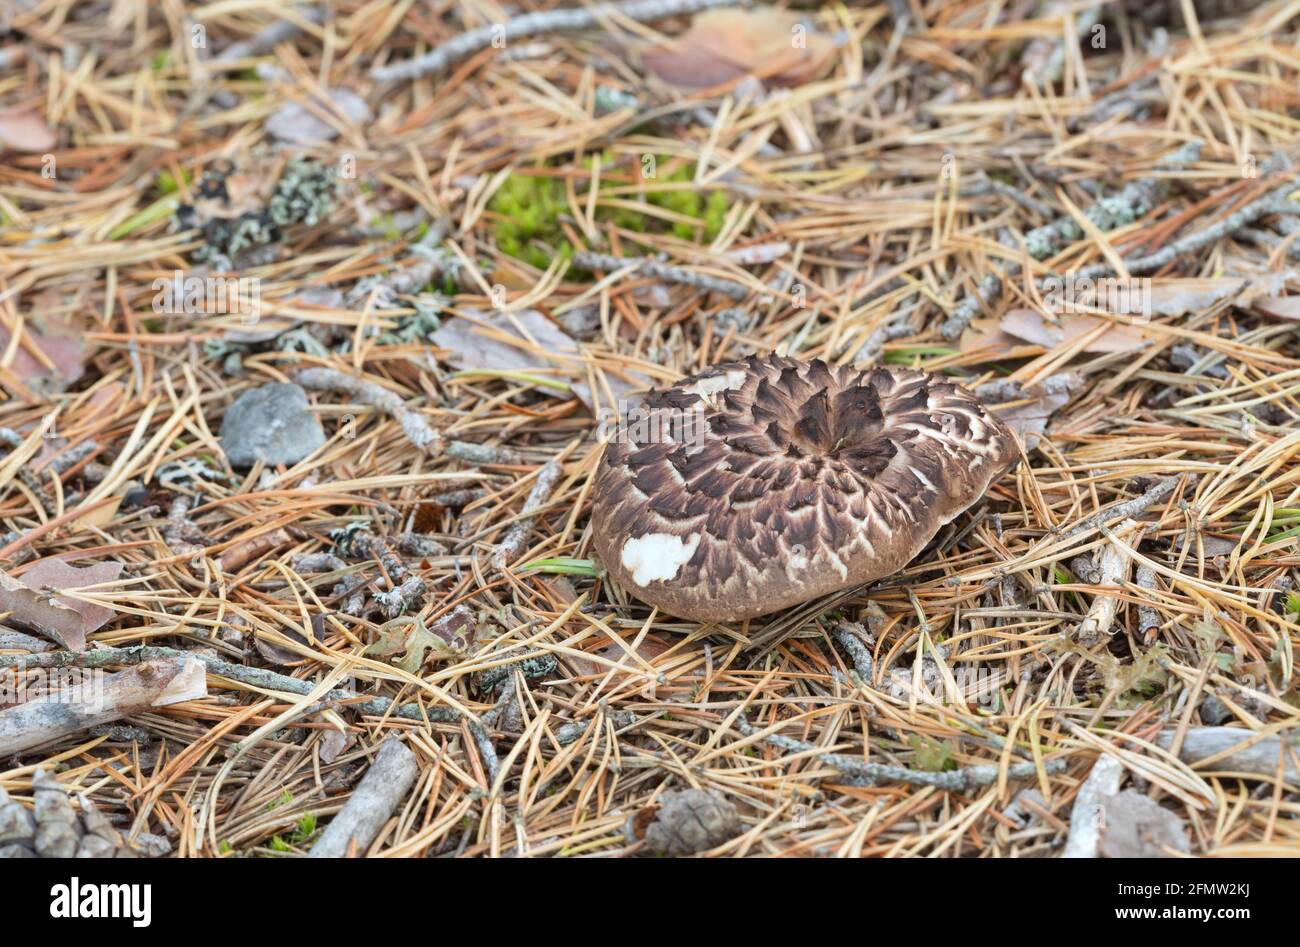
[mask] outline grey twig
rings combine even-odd
[[[1103,231],[1128,224],[1149,212],[1168,188],[1168,179],[1153,177],[1130,183],[1116,195],[1099,199],[1084,214]],[[1003,274],[995,272],[982,277],[973,296],[969,295],[959,302],[941,328],[941,335],[950,340],[959,338],[973,319],[1001,293]],[[1038,260],[1053,254],[1069,242],[1083,238],[1083,232],[1075,220],[1067,215],[1035,229],[1025,235],[1025,249]],[[1175,169],[1194,162],[1199,158],[1201,143],[1193,140],[1163,158],[1156,167],[1163,169]],[[1006,276],[1011,276],[1019,271],[1019,265],[1013,264],[1007,267]],[[999,241],[1008,246],[1015,246],[1006,237]]]
[[[264,55],[272,51],[276,46],[297,36],[302,30],[298,24],[288,19],[280,19],[269,25],[250,38],[230,44],[214,57],[216,61],[229,61]],[[325,6],[297,6],[294,11],[302,18],[317,25],[323,23],[327,13]],[[231,108],[238,102],[232,94],[223,90],[217,90],[211,96],[224,108]]]
[[[93,692],[83,684],[74,682],[68,692],[59,688],[0,712],[0,756],[5,757],[148,709],[207,695],[202,671],[189,654],[181,657],[152,660],[105,677]]]
[[[1143,604],[1138,607],[1138,631],[1145,643],[1149,643],[1149,640],[1162,623],[1159,612],[1154,606]],[[1137,568],[1135,580],[1138,587],[1147,590],[1154,590],[1157,586],[1156,572],[1148,565],[1142,562]]]
[[[0,656],[0,668],[100,668],[109,666],[132,665],[148,660],[192,657],[200,661],[209,673],[255,687],[299,695],[310,694],[315,686],[314,682],[295,678],[264,669],[235,664],[201,651],[191,651],[159,646],[143,646],[128,648],[103,647],[82,652],[58,651],[26,656]],[[348,689],[340,688],[329,691],[323,700],[346,703],[363,714],[374,716],[389,715],[418,722],[457,723],[463,715],[451,708],[423,707],[416,703],[397,705],[390,699],[382,696],[366,698]]]
[[[442,454],[472,464],[506,464],[519,463],[520,457],[516,452],[506,448],[455,441],[447,442],[442,434],[430,426],[418,412],[407,407],[399,397],[378,384],[361,380],[334,369],[315,367],[301,370],[295,377],[299,384],[308,389],[346,394],[356,402],[378,408],[397,421],[408,440],[424,453],[434,456]]]
[[[953,340],[960,336],[983,308],[990,305],[1002,290],[1002,278],[998,274],[990,273],[981,279],[974,294],[969,295],[956,305],[948,318],[941,327],[940,332],[946,339]]]
[[[577,31],[600,25],[602,20],[615,17],[642,22],[650,22],[718,7],[748,6],[752,0],[625,0],[621,2],[597,3],[587,7],[564,8],[533,12],[464,32],[441,44],[429,53],[401,63],[373,68],[369,75],[377,82],[410,80],[442,71],[482,50],[498,44],[549,33]]]
[[[848,652],[858,676],[864,684],[870,685],[873,679],[873,666],[872,655],[859,636],[868,634],[860,623],[845,623],[837,624],[832,631],[833,638]]]
[[[304,369],[297,374],[296,379],[304,388],[320,391],[331,391],[347,395],[357,402],[377,407],[398,422],[407,438],[419,449],[427,454],[434,455],[441,453],[444,447],[444,438],[442,434],[430,427],[419,413],[407,407],[398,396],[376,384],[358,379],[333,369],[315,367]]]
[[[978,386],[973,390],[977,397],[986,404],[1000,404],[1026,397],[1024,385],[1019,381],[1008,379],[992,381]],[[1069,371],[1049,376],[1031,388],[1035,388],[1035,397],[1046,397],[1066,392],[1079,383],[1078,375]]]
[[[1124,259],[1125,268],[1131,273],[1142,273],[1157,270],[1181,256],[1188,254],[1254,223],[1263,217],[1279,213],[1294,213],[1296,205],[1286,200],[1286,195],[1300,183],[1300,175],[1294,174],[1288,176],[1285,182],[1262,197],[1239,209],[1215,224],[1171,242],[1160,250],[1147,256]],[[1100,263],[1078,271],[1077,278],[1094,278],[1111,272],[1110,264]]]
[[[513,524],[492,558],[492,566],[499,570],[503,569],[517,558],[523,549],[534,522],[534,512],[546,503],[558,484],[563,474],[563,466],[556,460],[551,460],[541,468],[525,503],[522,518]]]
[[[1178,477],[1171,477],[1155,484],[1140,496],[1100,511],[1088,517],[1063,533],[1062,538],[1068,539],[1112,521],[1119,519],[1134,518],[1170,494],[1178,482]]]
[[[172,552],[179,555],[195,555],[203,551],[205,538],[201,530],[187,516],[190,506],[189,497],[179,496],[172,501],[163,533],[163,540]]]
[[[1098,199],[1083,214],[1102,231],[1109,231],[1129,224],[1150,212],[1168,190],[1170,180],[1160,177],[1151,177],[1129,183],[1118,194]],[[1066,245],[1084,237],[1084,232],[1072,216],[1064,216],[1025,234],[1026,250],[1037,259],[1043,259],[1056,253]],[[1193,163],[1200,157],[1201,142],[1194,139],[1161,160],[1157,166],[1161,169],[1177,169]]]
[[[933,786],[943,790],[960,792],[996,782],[999,777],[1000,768],[989,763],[941,772],[920,771],[894,765],[867,763],[855,758],[833,753],[819,753],[816,758],[818,762],[831,767],[850,777],[859,785],[873,785],[880,782],[892,781],[921,786]],[[763,737],[765,741],[775,747],[792,752],[804,753],[818,750],[816,745],[774,734]],[[1010,764],[1007,770],[1008,777],[1014,779],[1030,778],[1037,774],[1036,764],[1032,762]],[[1048,774],[1060,773],[1067,764],[1060,759],[1045,761],[1043,767]],[[760,733],[742,716],[737,718],[737,726],[746,737]]]
[[[750,289],[743,284],[735,281],[706,275],[649,258],[629,258],[587,251],[580,251],[574,255],[574,264],[580,268],[608,272],[631,267],[634,274],[653,277],[668,283],[686,285],[701,289],[718,292],[738,301],[745,299],[750,293]]]
[[[1234,727],[1196,727],[1186,731],[1177,753],[1182,761],[1194,766],[1210,758],[1217,758],[1206,767],[1214,771],[1250,773],[1272,779],[1279,771],[1283,780],[1300,787],[1300,746],[1292,735],[1285,738],[1281,733],[1262,737],[1254,732]],[[1163,730],[1154,741],[1164,749],[1172,749],[1177,734],[1177,730]]]
[[[415,755],[399,739],[391,736],[384,741],[372,765],[343,808],[334,816],[308,854],[309,858],[338,858],[347,856],[351,850],[363,856],[385,824],[400,805],[417,778],[419,769]]]
[[[1126,770],[1116,757],[1107,753],[1100,756],[1076,795],[1071,814],[1069,833],[1062,858],[1093,858],[1099,855],[1104,825],[1105,801],[1118,793]]]
[[[387,273],[360,280],[345,296],[346,305],[354,308],[363,304],[371,294],[375,294],[374,308],[382,310],[396,307],[396,296],[415,294],[442,273],[459,271],[460,261],[443,250],[437,249],[450,232],[452,222],[449,217],[441,217],[432,221],[422,238],[411,247],[414,260],[410,265]]]

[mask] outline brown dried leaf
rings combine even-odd
[[[82,568],[74,567],[59,559],[49,559],[39,563],[17,578],[0,573],[0,611],[13,613],[12,620],[46,634],[67,649],[77,651],[86,650],[86,636],[112,620],[116,613],[111,608],[58,595],[50,596],[45,590],[76,589],[113,581],[119,577],[123,564],[115,562],[98,563]]]
[[[695,16],[688,31],[668,46],[647,50],[641,55],[645,67],[660,79],[678,87],[697,89],[712,87],[751,74],[777,86],[796,86],[816,79],[830,62],[837,46],[832,40],[805,27],[796,14],[765,7],[753,10],[727,9],[706,11]]]
[[[329,141],[338,136],[338,131],[300,102],[287,102],[266,119],[264,127],[268,133],[281,141],[299,145],[309,145]],[[325,89],[329,102],[323,103],[318,99],[313,100],[323,111],[334,116],[343,115],[350,124],[361,126],[372,120],[372,112],[364,99],[353,91],[343,88]]]
[[[254,634],[254,646],[261,656],[269,662],[280,665],[291,665],[308,660],[299,653],[280,646],[269,640],[263,639],[260,635]],[[314,614],[310,619],[314,639],[318,642],[324,642],[324,614]],[[286,626],[278,630],[281,635],[303,646],[308,646],[308,640],[295,628]]]
[[[511,314],[468,312],[472,318],[451,318],[430,336],[434,345],[449,351],[444,360],[457,368],[526,372],[541,368],[560,368],[577,375],[584,374],[578,344],[546,316],[535,310],[522,310]],[[627,381],[612,373],[604,373],[614,401],[627,400],[629,393],[650,385],[650,380],[633,372],[627,372],[641,384]],[[596,397],[585,380],[572,383],[572,392],[592,412],[607,400],[602,389]]]
[[[1275,318],[1291,321],[1300,321],[1300,295],[1255,300],[1252,307],[1261,314]]]
[[[23,383],[40,392],[47,393],[59,392],[78,380],[83,373],[87,349],[83,330],[67,318],[51,316],[38,324],[25,320],[22,331],[24,338],[35,345],[52,365],[52,369],[34,355],[22,343],[16,348],[11,368]],[[0,351],[7,349],[12,335],[7,328],[0,322]]]
[[[32,109],[12,109],[0,112],[0,150],[8,149],[31,153],[41,153],[50,151],[57,145],[57,138],[43,117]]]
[[[1054,376],[1042,383],[1023,388],[1016,400],[1006,403],[1007,407],[993,407],[993,412],[1012,428],[1021,439],[1027,451],[1032,450],[1042,437],[1053,414],[1067,403],[1074,393],[1083,383],[1083,376],[1075,371]]]
[[[1009,310],[999,323],[1000,329],[1013,337],[1049,348],[1065,345],[1105,324],[1109,327],[1081,350],[1087,353],[1114,353],[1140,350],[1148,344],[1152,337],[1133,326],[1108,322],[1100,317],[1074,313],[1063,314],[1055,326],[1034,310],[1020,308]]]
[[[1180,279],[1153,281],[1150,294],[1152,315],[1167,316],[1178,316],[1208,308],[1222,300],[1233,296],[1242,291],[1246,284],[1246,280],[1239,278],[1216,278],[1212,279]]]

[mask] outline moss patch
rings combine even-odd
[[[681,239],[709,242],[717,237],[731,208],[730,196],[723,190],[700,191],[689,187],[664,187],[691,183],[692,167],[684,162],[673,162],[670,171],[655,178],[643,178],[639,163],[617,159],[611,152],[601,154],[602,174],[599,187],[602,194],[618,188],[622,193],[608,195],[625,201],[638,200],[694,221],[667,221],[625,206],[597,206],[596,220],[638,233],[671,233]],[[575,251],[560,224],[561,216],[570,213],[563,180],[539,174],[510,174],[489,202],[495,243],[502,252],[544,270],[557,255],[567,257]],[[584,181],[577,186],[579,205],[585,204],[590,185]],[[628,194],[626,190],[629,181],[637,181],[639,195]],[[583,164],[591,171],[595,161],[589,157]]]

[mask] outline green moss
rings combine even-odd
[[[913,734],[907,739],[915,754],[915,767],[923,771],[930,772],[940,772],[957,768],[953,755],[953,747],[950,741],[940,741],[921,735]]]
[[[732,205],[726,190],[700,191],[694,188],[691,166],[684,162],[674,163],[669,172],[649,181],[641,177],[640,162],[621,161],[611,152],[603,152],[600,157],[602,174],[599,186],[602,193],[619,187],[618,199],[627,200],[628,180],[637,181],[645,203],[690,219],[668,222],[628,207],[597,206],[596,220],[636,233],[671,233],[684,240],[712,242],[721,230]],[[539,269],[545,269],[556,256],[566,257],[574,253],[559,219],[570,212],[563,179],[538,173],[509,175],[489,202],[496,248]],[[586,205],[588,183],[584,182],[577,189],[579,205]],[[587,157],[582,163],[590,172],[595,166],[595,157]]]

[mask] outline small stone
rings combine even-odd
[[[1133,790],[1125,790],[1105,800],[1104,827],[1102,831],[1101,855],[1108,858],[1140,858],[1169,857],[1167,849],[1186,854],[1190,849],[1185,828],[1176,814],[1164,808],[1141,793]]]
[[[321,423],[310,411],[304,388],[292,383],[270,383],[246,392],[237,399],[226,412],[221,429],[221,447],[233,467],[250,467],[260,459],[269,466],[297,464],[325,443],[326,439]]]
[[[1217,696],[1210,695],[1205,698],[1200,707],[1200,716],[1202,723],[1211,726],[1219,726],[1236,717],[1229,709]]]

